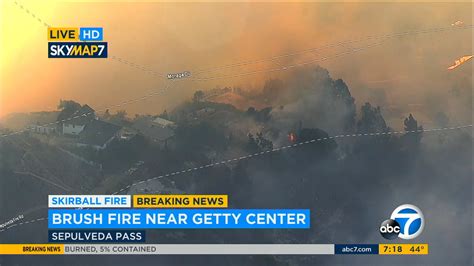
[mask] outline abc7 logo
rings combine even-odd
[[[387,239],[394,239],[398,237],[406,240],[415,238],[420,235],[423,230],[424,226],[424,218],[422,213],[420,209],[413,205],[408,204],[404,204],[396,208],[392,213],[391,218],[384,221],[381,225],[379,230],[382,236]]]

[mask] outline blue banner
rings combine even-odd
[[[208,229],[213,228],[257,228],[261,229],[268,228],[310,228],[310,211],[307,209],[97,209],[93,210],[87,209],[50,209],[48,212],[48,227],[52,229],[68,228],[87,229],[106,229],[121,228],[136,229],[159,228],[163,229],[178,228],[204,228]]]

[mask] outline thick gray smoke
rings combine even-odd
[[[431,255],[415,257],[349,256],[217,256],[122,257],[40,258],[47,265],[75,264],[70,261],[77,261],[77,265],[103,265],[108,263],[116,265],[140,264],[207,265],[341,265],[471,265],[472,243],[472,136],[468,128],[457,131],[359,137],[324,141],[242,161],[234,165],[225,165],[175,177],[176,188],[188,193],[203,194],[207,193],[228,194],[232,208],[307,208],[311,210],[311,230],[149,230],[147,237],[150,243],[375,243],[388,242],[377,232],[380,225],[399,204],[410,203],[420,207],[426,218],[425,229],[421,236],[411,241],[396,240],[390,243],[429,243]],[[185,133],[198,128],[197,134],[192,134],[193,150],[168,151],[165,158],[150,159],[147,164],[156,165],[156,170],[150,167],[149,176],[182,168],[186,165],[205,164],[212,147],[228,157],[247,148],[268,150],[268,146],[253,145],[251,138],[248,143],[241,140],[229,141],[227,127],[235,127],[240,116],[244,123],[241,129],[262,130],[265,145],[272,140],[274,147],[290,143],[284,138],[290,130],[296,134],[297,142],[345,132],[358,133],[391,131],[391,125],[383,117],[384,106],[377,107],[367,103],[356,105],[348,87],[342,80],[333,80],[322,67],[296,70],[293,76],[283,81],[269,81],[261,94],[253,97],[274,107],[269,113],[253,110],[243,112],[228,108],[221,112],[214,102],[215,115],[205,124],[179,124]],[[23,227],[22,231],[9,231],[1,234],[5,241],[45,242],[46,226],[37,224]],[[7,265],[39,263],[38,259],[10,257],[2,257],[0,263]],[[427,127],[417,116],[400,122],[408,131]],[[229,121],[232,116],[232,123],[213,125],[212,121]],[[200,132],[212,132],[213,138],[203,136]],[[440,123],[450,123],[440,116]],[[201,102],[190,105],[207,105]]]

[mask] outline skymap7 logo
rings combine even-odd
[[[48,58],[107,58],[108,48],[106,42],[48,42]]]

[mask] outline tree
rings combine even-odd
[[[62,121],[69,118],[74,114],[81,110],[81,104],[78,103],[72,100],[60,100],[59,104],[58,105],[58,109],[62,111],[60,113],[57,118],[57,121],[61,122],[60,123],[61,126],[62,124],[61,120]]]
[[[159,117],[164,119],[169,120],[170,119],[168,113],[166,109],[165,109],[163,113],[159,115]]]
[[[119,119],[124,120],[126,118],[127,114],[128,113],[124,110],[120,110],[114,115]]]
[[[127,120],[127,112],[124,110],[120,110],[113,114],[108,116],[108,120],[113,123],[121,125],[124,125],[124,121],[125,123]],[[104,118],[106,118],[105,115]]]
[[[63,111],[64,110],[73,110],[75,111],[80,109],[82,105],[72,100],[60,100],[59,104],[58,105],[58,109]]]
[[[271,118],[272,107],[268,107],[264,108],[259,111],[253,107],[249,107],[246,112],[246,114],[252,117],[255,121],[260,122],[268,122]]]
[[[111,115],[110,114],[109,109],[106,109],[106,110],[103,116],[104,118],[105,119],[109,119]]]
[[[356,127],[356,132],[360,134],[373,134],[372,138],[365,138],[361,137],[355,139],[355,144],[353,150],[354,154],[364,154],[372,159],[376,159],[377,156],[385,150],[391,150],[397,139],[393,135],[384,133],[390,132],[390,128],[387,125],[379,107],[374,107],[369,103],[367,103],[361,107],[361,111],[360,118],[357,122]]]
[[[193,101],[195,102],[199,102],[203,100],[205,95],[205,93],[203,91],[199,90],[195,92],[193,96]]]
[[[256,114],[257,111],[256,110],[254,107],[249,107],[247,111],[246,112],[247,114],[252,116]]]
[[[261,132],[256,134],[256,138],[250,133],[248,133],[248,139],[246,147],[246,150],[250,153],[254,153],[258,152],[272,150],[273,148],[273,142],[267,139],[263,136],[263,132],[262,134]]]
[[[264,138],[263,133],[259,132],[261,133],[257,133],[257,143],[261,151],[266,151],[271,150],[273,149],[273,145],[272,141],[269,140]]]
[[[361,107],[361,116],[357,124],[357,132],[364,133],[385,132],[389,130],[383,117],[381,113],[380,107],[374,107],[369,103],[365,103],[365,105]]]
[[[403,136],[403,139],[407,148],[411,150],[415,149],[416,150],[419,148],[422,136],[422,132],[423,128],[421,125],[419,127],[417,120],[416,121],[411,113],[409,117],[405,118],[404,123],[404,128],[407,133]]]
[[[405,131],[416,131],[424,129],[421,127],[423,126],[418,126],[418,124],[416,120],[414,118],[412,114],[411,115],[410,113],[408,118],[405,118],[404,123],[405,127]]]
[[[248,133],[247,137],[248,137],[247,143],[245,149],[246,147],[247,152],[252,153],[258,152],[259,148],[259,147],[255,138],[251,133]]]

